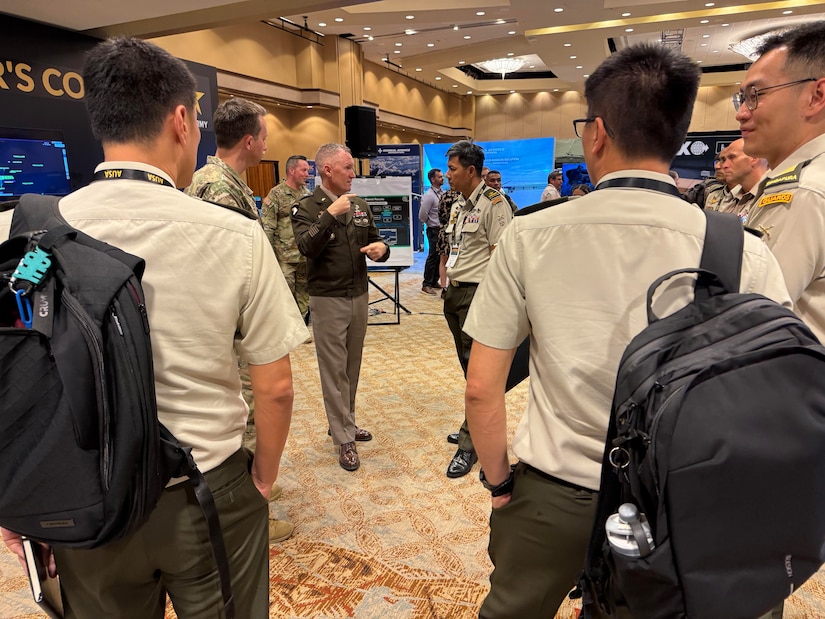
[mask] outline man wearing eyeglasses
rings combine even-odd
[[[763,182],[761,195],[749,210],[747,225],[760,231],[781,266],[796,312],[821,340],[825,341],[825,157],[821,157],[825,150],[825,22],[820,21],[804,25],[771,37],[760,48],[760,58],[749,68],[742,89],[734,98],[745,150],[750,156],[766,158],[771,171]]]
[[[546,619],[554,616],[582,568],[595,514],[605,439],[620,356],[628,344],[647,324],[645,296],[650,283],[667,271],[699,265],[706,225],[703,212],[682,200],[669,171],[671,161],[684,142],[698,88],[700,70],[689,58],[664,46],[647,44],[626,48],[605,60],[585,82],[588,117],[574,121],[590,176],[597,183],[595,191],[569,202],[538,205],[520,210],[504,230],[470,308],[463,330],[473,341],[467,375],[465,411],[482,469],[482,482],[491,494],[489,555],[494,566],[489,594],[478,612],[482,619]],[[789,303],[779,267],[767,248],[754,235],[745,235],[740,287]],[[513,436],[512,449],[518,462],[510,469],[504,383],[517,344],[530,335],[530,381],[527,409]],[[653,304],[656,315],[663,316],[683,307],[692,297],[692,284],[676,285]]]

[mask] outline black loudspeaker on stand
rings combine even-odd
[[[374,108],[363,106],[350,106],[345,109],[346,146],[352,151],[352,155],[356,158],[365,158],[377,156],[376,117],[376,112]]]

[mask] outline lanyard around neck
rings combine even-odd
[[[122,179],[143,181],[174,188],[170,182],[161,176],[152,173],[139,170],[130,169],[112,168],[97,171],[93,177],[93,181],[123,180]]]
[[[681,198],[681,195],[678,190],[674,185],[661,181],[652,179],[635,177],[625,177],[606,180],[599,183],[594,189],[597,190],[614,187],[635,188],[646,189],[672,195]]]

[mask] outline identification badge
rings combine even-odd
[[[459,246],[454,244],[455,245],[451,245],[450,254],[446,263],[446,267],[450,268],[454,267],[457,261],[459,254]]]

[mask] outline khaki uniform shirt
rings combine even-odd
[[[309,334],[259,223],[228,208],[194,200],[174,188],[140,180],[96,181],[60,200],[60,211],[72,226],[146,260],[143,282],[150,325],[159,420],[185,445],[193,447],[194,458],[203,472],[211,470],[241,448],[248,412],[241,391],[236,355],[250,364],[263,365],[279,360],[305,341]],[[96,169],[125,168],[144,170],[172,182],[164,171],[138,162],[107,162]]]
[[[208,156],[206,165],[195,172],[191,183],[185,190],[186,194],[203,200],[236,207],[246,211],[258,218],[259,216],[253,193],[236,171],[216,156]]]
[[[457,247],[459,253],[455,264],[447,269],[447,274],[451,281],[466,283],[479,283],[484,275],[493,248],[497,243],[504,229],[513,217],[511,207],[500,193],[481,182],[466,200],[462,195],[453,205],[450,220],[446,229],[447,238],[451,248]]]
[[[506,228],[471,305],[463,331],[486,346],[508,351],[531,335],[529,396],[526,410],[516,430],[511,448],[520,460],[555,477],[596,491],[599,487],[602,458],[619,360],[630,341],[647,325],[646,293],[652,281],[671,270],[699,266],[706,225],[705,216],[699,209],[677,197],[652,190],[616,187],[600,189],[577,199],[513,218],[513,223]],[[745,234],[740,291],[758,293],[791,305],[777,261],[756,236]],[[666,316],[692,300],[693,279],[676,278],[657,295],[654,310],[658,316]],[[599,181],[622,177],[643,177],[676,186],[670,176],[635,169],[607,175]]]
[[[825,341],[825,155],[825,134],[801,146],[762,180],[762,193],[749,211],[747,225],[763,233],[763,239],[776,257],[782,269],[795,311],[814,332],[821,341]]]
[[[310,193],[305,187],[294,189],[287,185],[286,181],[283,181],[273,188],[263,201],[262,210],[262,221],[264,229],[277,257],[279,264],[294,264],[306,261],[299,250],[293,232],[291,217],[291,209],[300,199]]]

